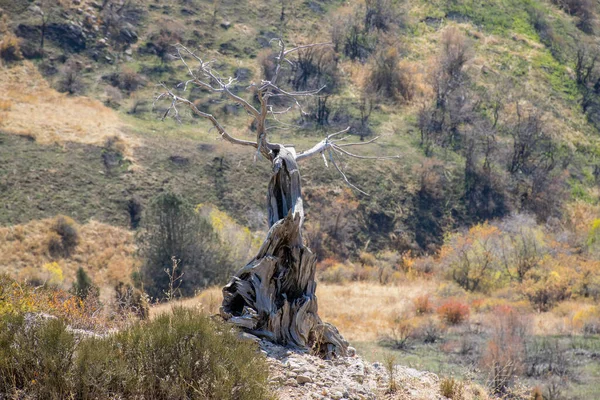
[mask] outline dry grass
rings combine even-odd
[[[53,90],[31,62],[26,62],[12,68],[4,68],[0,70],[0,101],[2,114],[0,120],[0,126],[4,132],[32,137],[41,144],[72,142],[97,145],[103,145],[108,138],[116,136],[123,138],[126,145],[126,156],[131,157],[132,147],[136,145],[136,141],[129,137],[125,138],[121,131],[123,125],[117,113],[106,107],[100,101],[84,97],[71,97]]]
[[[431,292],[435,289],[435,282],[418,280],[396,286],[390,285],[384,286],[369,282],[356,282],[345,284],[319,284],[317,292],[319,307],[319,314],[324,321],[331,323],[337,327],[348,341],[376,341],[379,335],[390,330],[394,320],[399,314],[412,310],[414,297]],[[202,308],[211,314],[217,314],[222,300],[221,287],[211,287],[201,292],[195,298],[178,301],[173,303],[156,305],[150,309],[151,318],[170,310],[173,306],[196,307]]]
[[[131,273],[137,267],[135,255],[136,247],[132,232],[95,221],[91,221],[82,225],[75,225],[79,235],[79,244],[68,258],[52,259],[49,253],[46,240],[54,233],[50,230],[55,219],[44,219],[25,224],[8,227],[0,227],[0,252],[3,256],[0,260],[0,271],[5,272],[12,276],[21,280],[32,279],[50,280],[65,288],[69,288],[74,280],[77,269],[82,265],[94,282],[101,290],[103,299],[110,299],[113,295],[113,287],[118,281],[129,282]],[[55,267],[49,267],[55,262],[60,270]]]
[[[319,306],[319,313],[322,319],[336,326],[348,341],[376,341],[379,335],[386,333],[391,329],[394,320],[399,314],[412,311],[414,298],[434,291],[436,283],[432,281],[414,280],[402,284],[385,286],[370,282],[358,282],[344,285],[324,284],[319,284],[317,291]]]
[[[222,301],[222,288],[215,286],[205,289],[196,296],[197,297],[173,301],[169,303],[165,303],[154,305],[150,310],[150,319],[154,318],[166,312],[170,312],[174,308],[181,307],[201,309],[211,315],[217,314]]]
[[[319,283],[317,293],[319,304],[319,314],[323,320],[336,326],[349,342],[375,342],[383,335],[389,333],[399,315],[412,315],[414,311],[414,301],[421,296],[436,292],[439,282],[428,280],[413,280],[397,285],[382,285],[372,282],[354,282],[342,284],[331,284]],[[580,330],[574,323],[574,316],[580,311],[590,307],[587,303],[571,301],[551,312],[540,314],[527,313],[532,320],[532,333],[537,335],[578,334]],[[221,288],[216,286],[201,291],[196,297],[155,305],[150,309],[150,317],[153,318],[178,306],[201,309],[211,314],[217,314],[222,300]],[[473,322],[492,314],[488,311],[478,312],[472,318]]]

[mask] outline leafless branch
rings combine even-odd
[[[298,98],[318,96],[325,86],[313,90],[299,91],[289,91],[276,84],[284,63],[294,64],[287,57],[292,53],[320,46],[332,46],[330,42],[302,45],[287,49],[283,40],[277,39],[279,46],[274,74],[271,80],[263,80],[258,84],[250,84],[249,89],[253,90],[261,106],[255,107],[247,100],[232,92],[233,85],[237,83],[237,79],[232,77],[225,78],[212,68],[215,61],[206,61],[181,44],[176,45],[176,56],[186,68],[189,79],[181,83],[177,87],[186,91],[191,84],[215,93],[221,93],[229,100],[243,107],[249,115],[254,118],[256,125],[256,141],[250,141],[237,138],[231,135],[212,114],[200,111],[193,102],[178,95],[163,84],[162,91],[156,98],[155,102],[169,98],[170,104],[162,118],[172,117],[180,121],[179,107],[184,106],[190,109],[195,115],[208,120],[224,139],[234,144],[254,147],[256,152],[254,157],[255,161],[261,154],[270,161],[274,160],[281,145],[268,142],[268,131],[274,129],[285,129],[293,126],[277,118],[297,108],[301,114],[307,115]],[[341,131],[330,134],[311,148],[298,154],[293,153],[297,162],[319,154],[327,167],[331,163],[350,187],[366,195],[364,191],[352,184],[340,166],[341,157],[376,160],[396,159],[400,156],[366,156],[347,151],[347,147],[369,145],[376,141],[379,137],[363,142],[345,142],[350,136],[342,136],[350,130],[347,128]],[[275,97],[287,98],[293,105],[276,110],[269,100]],[[267,121],[275,121],[275,126],[267,126]]]
[[[201,111],[189,100],[178,96],[166,87],[164,84],[160,85],[166,90],[158,96],[157,100],[168,96],[172,101],[171,105],[167,110],[163,117],[164,120],[173,111],[178,118],[179,114],[177,109],[177,105],[182,104],[188,107],[192,112],[198,116],[209,120],[223,138],[231,143],[240,145],[251,146],[257,148],[258,146],[256,142],[238,139],[229,134],[225,129],[212,114],[205,113]]]
[[[399,159],[400,157],[399,155],[391,156],[363,156],[354,154],[343,149],[338,145],[333,144],[331,147],[346,155],[354,158],[363,159],[385,160],[388,159]]]
[[[320,46],[329,46],[333,47],[333,43],[331,42],[321,42],[323,43],[319,43],[304,45],[298,46],[294,48],[287,50],[283,52],[283,55],[286,56],[291,53],[297,51],[304,49],[317,47]]]
[[[244,107],[251,116],[258,118],[260,114],[258,110],[245,100],[231,92],[230,86],[238,80],[231,77],[225,82],[215,74],[210,65],[211,62],[205,62],[191,51],[184,46],[180,44],[176,47],[179,58],[188,70],[188,74],[192,77],[192,80],[187,82],[192,82],[215,93],[221,92],[226,94],[230,99]],[[219,86],[215,87],[210,84],[199,79],[187,63],[182,53],[182,51],[196,60],[200,65],[200,69],[205,77],[210,78],[211,81]]]
[[[369,194],[365,192],[350,182],[346,175],[345,174],[337,164],[334,159],[333,152],[330,150],[329,152],[330,160],[340,174],[343,178],[346,183],[347,184],[351,187],[363,194],[367,196],[369,196]]]
[[[345,147],[354,146],[367,145],[374,142],[380,138],[379,136],[376,137],[366,142],[350,143],[338,145],[338,147]]]

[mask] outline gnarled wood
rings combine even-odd
[[[318,315],[315,275],[316,256],[303,244],[301,230],[304,216],[301,193],[300,175],[293,151],[280,146],[273,161],[273,174],[269,184],[268,203],[270,230],[263,244],[255,258],[238,272],[223,289],[224,300],[221,309],[221,315],[227,320],[255,335],[262,336],[279,343],[303,348],[307,347],[325,357],[337,355],[346,355],[347,343],[333,326],[322,322]]]
[[[223,290],[224,298],[221,310],[222,316],[236,325],[253,333],[283,344],[310,348],[325,357],[346,354],[347,343],[333,326],[322,322],[318,315],[315,275],[316,258],[303,243],[301,234],[304,216],[300,176],[297,162],[320,155],[327,167],[330,162],[349,186],[360,192],[365,193],[351,183],[338,164],[341,156],[362,159],[381,159],[398,157],[373,157],[358,155],[345,150],[349,147],[372,143],[378,138],[362,143],[339,143],[349,137],[341,137],[348,129],[331,134],[311,148],[297,154],[292,147],[287,148],[268,140],[268,131],[281,123],[277,118],[296,108],[305,115],[298,98],[317,95],[324,87],[306,91],[290,91],[279,85],[277,80],[283,67],[294,64],[286,56],[316,46],[330,46],[329,42],[299,46],[286,50],[284,42],[280,38],[278,54],[275,58],[275,71],[272,77],[250,85],[253,95],[257,97],[261,107],[255,107],[250,101],[239,96],[232,91],[236,78],[224,79],[212,69],[212,62],[204,60],[183,46],[177,45],[177,56],[189,72],[189,80],[178,85],[185,92],[189,84],[221,95],[243,108],[253,120],[257,140],[248,140],[235,137],[211,114],[199,110],[192,101],[178,95],[178,91],[169,89],[163,84],[164,91],[157,96],[156,100],[167,99],[171,102],[164,115],[179,119],[179,106],[187,107],[196,115],[211,122],[223,139],[233,144],[253,147],[256,151],[255,159],[260,156],[272,163],[273,173],[269,185],[267,198],[269,233],[256,257],[247,265],[239,270]],[[274,105],[273,98],[282,99],[292,106]],[[196,68],[192,68],[186,59],[197,63]]]

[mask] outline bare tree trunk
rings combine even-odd
[[[270,80],[262,80],[260,85],[251,85],[261,105],[258,109],[248,101],[231,91],[235,78],[225,80],[213,71],[211,62],[206,62],[182,45],[176,47],[178,57],[192,78],[183,84],[184,92],[189,84],[216,93],[222,93],[232,102],[241,106],[256,122],[256,141],[237,138],[231,135],[213,115],[199,110],[193,102],[177,94],[162,84],[164,90],[155,100],[168,99],[172,102],[162,119],[170,115],[179,120],[179,106],[186,106],[197,116],[209,120],[223,139],[233,144],[252,147],[256,150],[256,157],[261,156],[272,163],[273,173],[269,184],[267,201],[269,226],[270,230],[256,257],[248,264],[239,270],[223,290],[224,298],[220,312],[224,319],[254,334],[285,345],[311,349],[315,353],[327,358],[346,355],[348,344],[334,326],[322,322],[318,315],[315,275],[316,257],[303,243],[301,230],[304,218],[301,184],[298,162],[313,157],[321,156],[326,167],[331,163],[348,185],[361,193],[367,194],[351,183],[336,161],[341,155],[359,159],[392,159],[400,156],[363,156],[349,152],[348,147],[367,145],[376,141],[378,136],[368,141],[338,143],[348,137],[337,138],[348,132],[349,128],[329,135],[311,148],[298,154],[291,148],[268,141],[268,123],[281,124],[277,117],[287,113],[296,106],[304,113],[297,99],[317,95],[324,87],[306,91],[289,91],[277,86],[277,80],[281,68],[293,63],[285,57],[301,50],[331,44],[321,43],[298,46],[288,50],[280,38],[275,72]],[[285,108],[274,105],[268,101],[274,96],[290,100],[292,106]],[[192,60],[200,65],[196,71],[187,62]]]
[[[273,172],[268,191],[268,209],[270,230],[259,252],[251,262],[237,272],[223,290],[224,298],[220,313],[225,319],[255,335],[261,336],[282,344],[311,349],[315,353],[327,358],[346,354],[348,344],[334,326],[322,322],[318,315],[315,275],[316,257],[303,243],[301,232],[304,217],[301,193],[300,175],[294,153],[282,146],[273,161]]]

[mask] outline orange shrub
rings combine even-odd
[[[451,325],[458,325],[468,319],[470,314],[470,309],[467,304],[456,299],[449,299],[442,304],[437,310],[438,315],[446,322]]]

